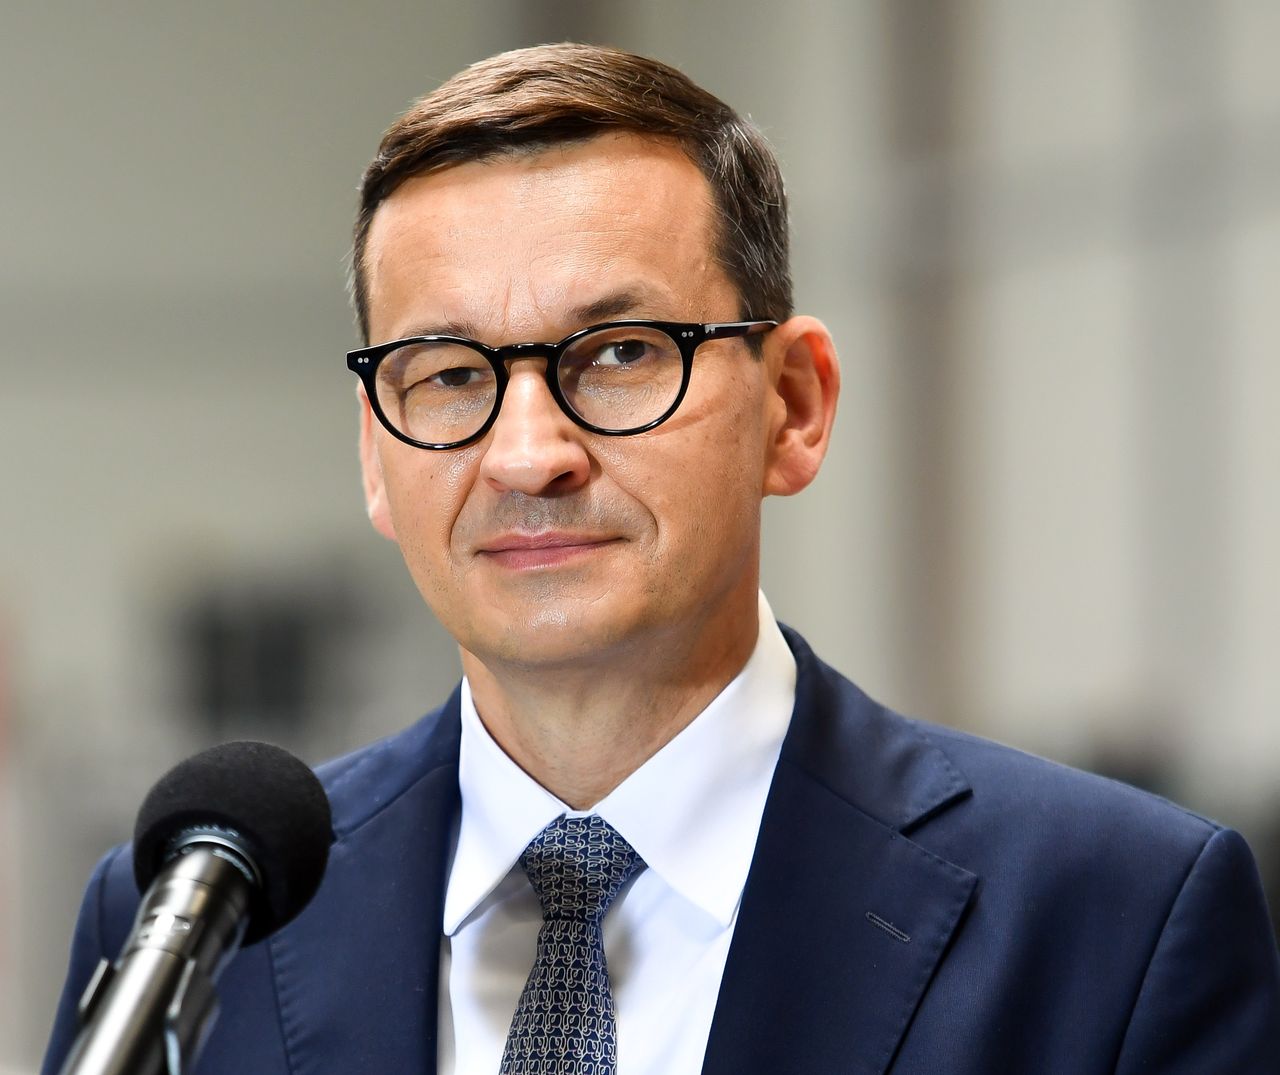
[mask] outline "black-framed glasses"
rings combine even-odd
[[[584,328],[555,343],[522,343],[494,348],[467,338],[448,335],[417,336],[349,351],[346,365],[361,378],[374,413],[391,434],[410,445],[433,450],[455,449],[481,438],[496,421],[510,376],[507,363],[517,359],[546,358],[545,381],[551,394],[564,413],[583,429],[609,436],[633,435],[657,427],[677,410],[688,388],[694,355],[700,346],[712,340],[759,335],[777,326],[769,320],[698,324],[645,320],[620,320]]]

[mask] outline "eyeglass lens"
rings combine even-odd
[[[679,394],[683,376],[683,361],[679,346],[666,332],[649,327],[619,326],[588,333],[567,346],[556,367],[557,383],[568,406],[588,424],[617,433],[641,428],[666,414]],[[386,355],[377,369],[376,386],[378,401],[388,421],[409,438],[427,443],[444,444],[465,440],[483,427],[497,403],[498,378],[484,353],[458,342],[427,341],[407,344]]]

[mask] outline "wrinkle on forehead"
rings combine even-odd
[[[374,339],[396,339],[410,322],[438,322],[469,326],[475,338],[556,338],[583,325],[568,323],[567,312],[617,292],[621,281],[643,281],[656,307],[627,315],[682,319],[728,319],[730,310],[703,308],[708,295],[722,291],[727,281],[712,252],[712,198],[703,175],[676,146],[634,136],[611,136],[522,158],[475,162],[409,180],[390,196],[374,217],[368,246],[371,307]]]
[[[624,283],[599,293],[596,297],[582,301],[567,296],[563,307],[557,306],[556,313],[558,320],[573,330],[604,322],[647,316],[659,320],[679,303],[679,297],[660,289],[653,289],[646,281],[638,281],[630,284]],[[485,325],[493,321],[474,320],[466,315],[446,316],[413,322],[397,327],[401,338],[441,335],[466,337],[494,345],[519,342],[557,342],[553,340],[488,339]],[[495,314],[510,318],[510,302],[504,307],[495,307]],[[457,308],[465,309],[465,294],[457,303]]]

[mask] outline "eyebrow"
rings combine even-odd
[[[570,308],[565,315],[565,322],[570,325],[569,332],[605,321],[642,316],[655,317],[663,307],[664,297],[661,292],[641,284],[623,287],[585,303]],[[438,321],[413,323],[400,332],[397,338],[404,339],[422,336],[444,335],[480,340],[481,333],[476,323],[468,317]]]
[[[452,336],[478,340],[476,325],[466,318],[437,321],[413,323],[396,333],[395,339],[407,339],[424,336]]]
[[[628,315],[633,316],[639,311],[653,311],[660,307],[660,299],[657,292],[642,285],[634,285],[623,288],[571,309],[569,319],[574,325],[583,326]]]

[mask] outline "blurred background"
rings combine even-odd
[[[791,189],[798,306],[827,320],[841,346],[845,389],[831,461],[809,492],[767,507],[765,588],[779,616],[803,630],[821,654],[892,706],[1151,787],[1245,831],[1280,905],[1280,26],[1270,0],[916,2],[903,0],[328,2],[10,3],[0,18],[0,236],[0,1069],[33,1070],[44,1044],[82,886],[97,856],[128,836],[141,795],[170,763],[211,742],[244,735],[276,740],[314,762],[405,725],[443,698],[459,671],[451,643],[420,602],[394,549],[369,530],[357,482],[354,387],[342,355],[356,342],[343,288],[356,183],[384,128],[412,101],[470,61],[510,47],[567,38],[619,44],[673,62],[757,121],[778,148]]]

